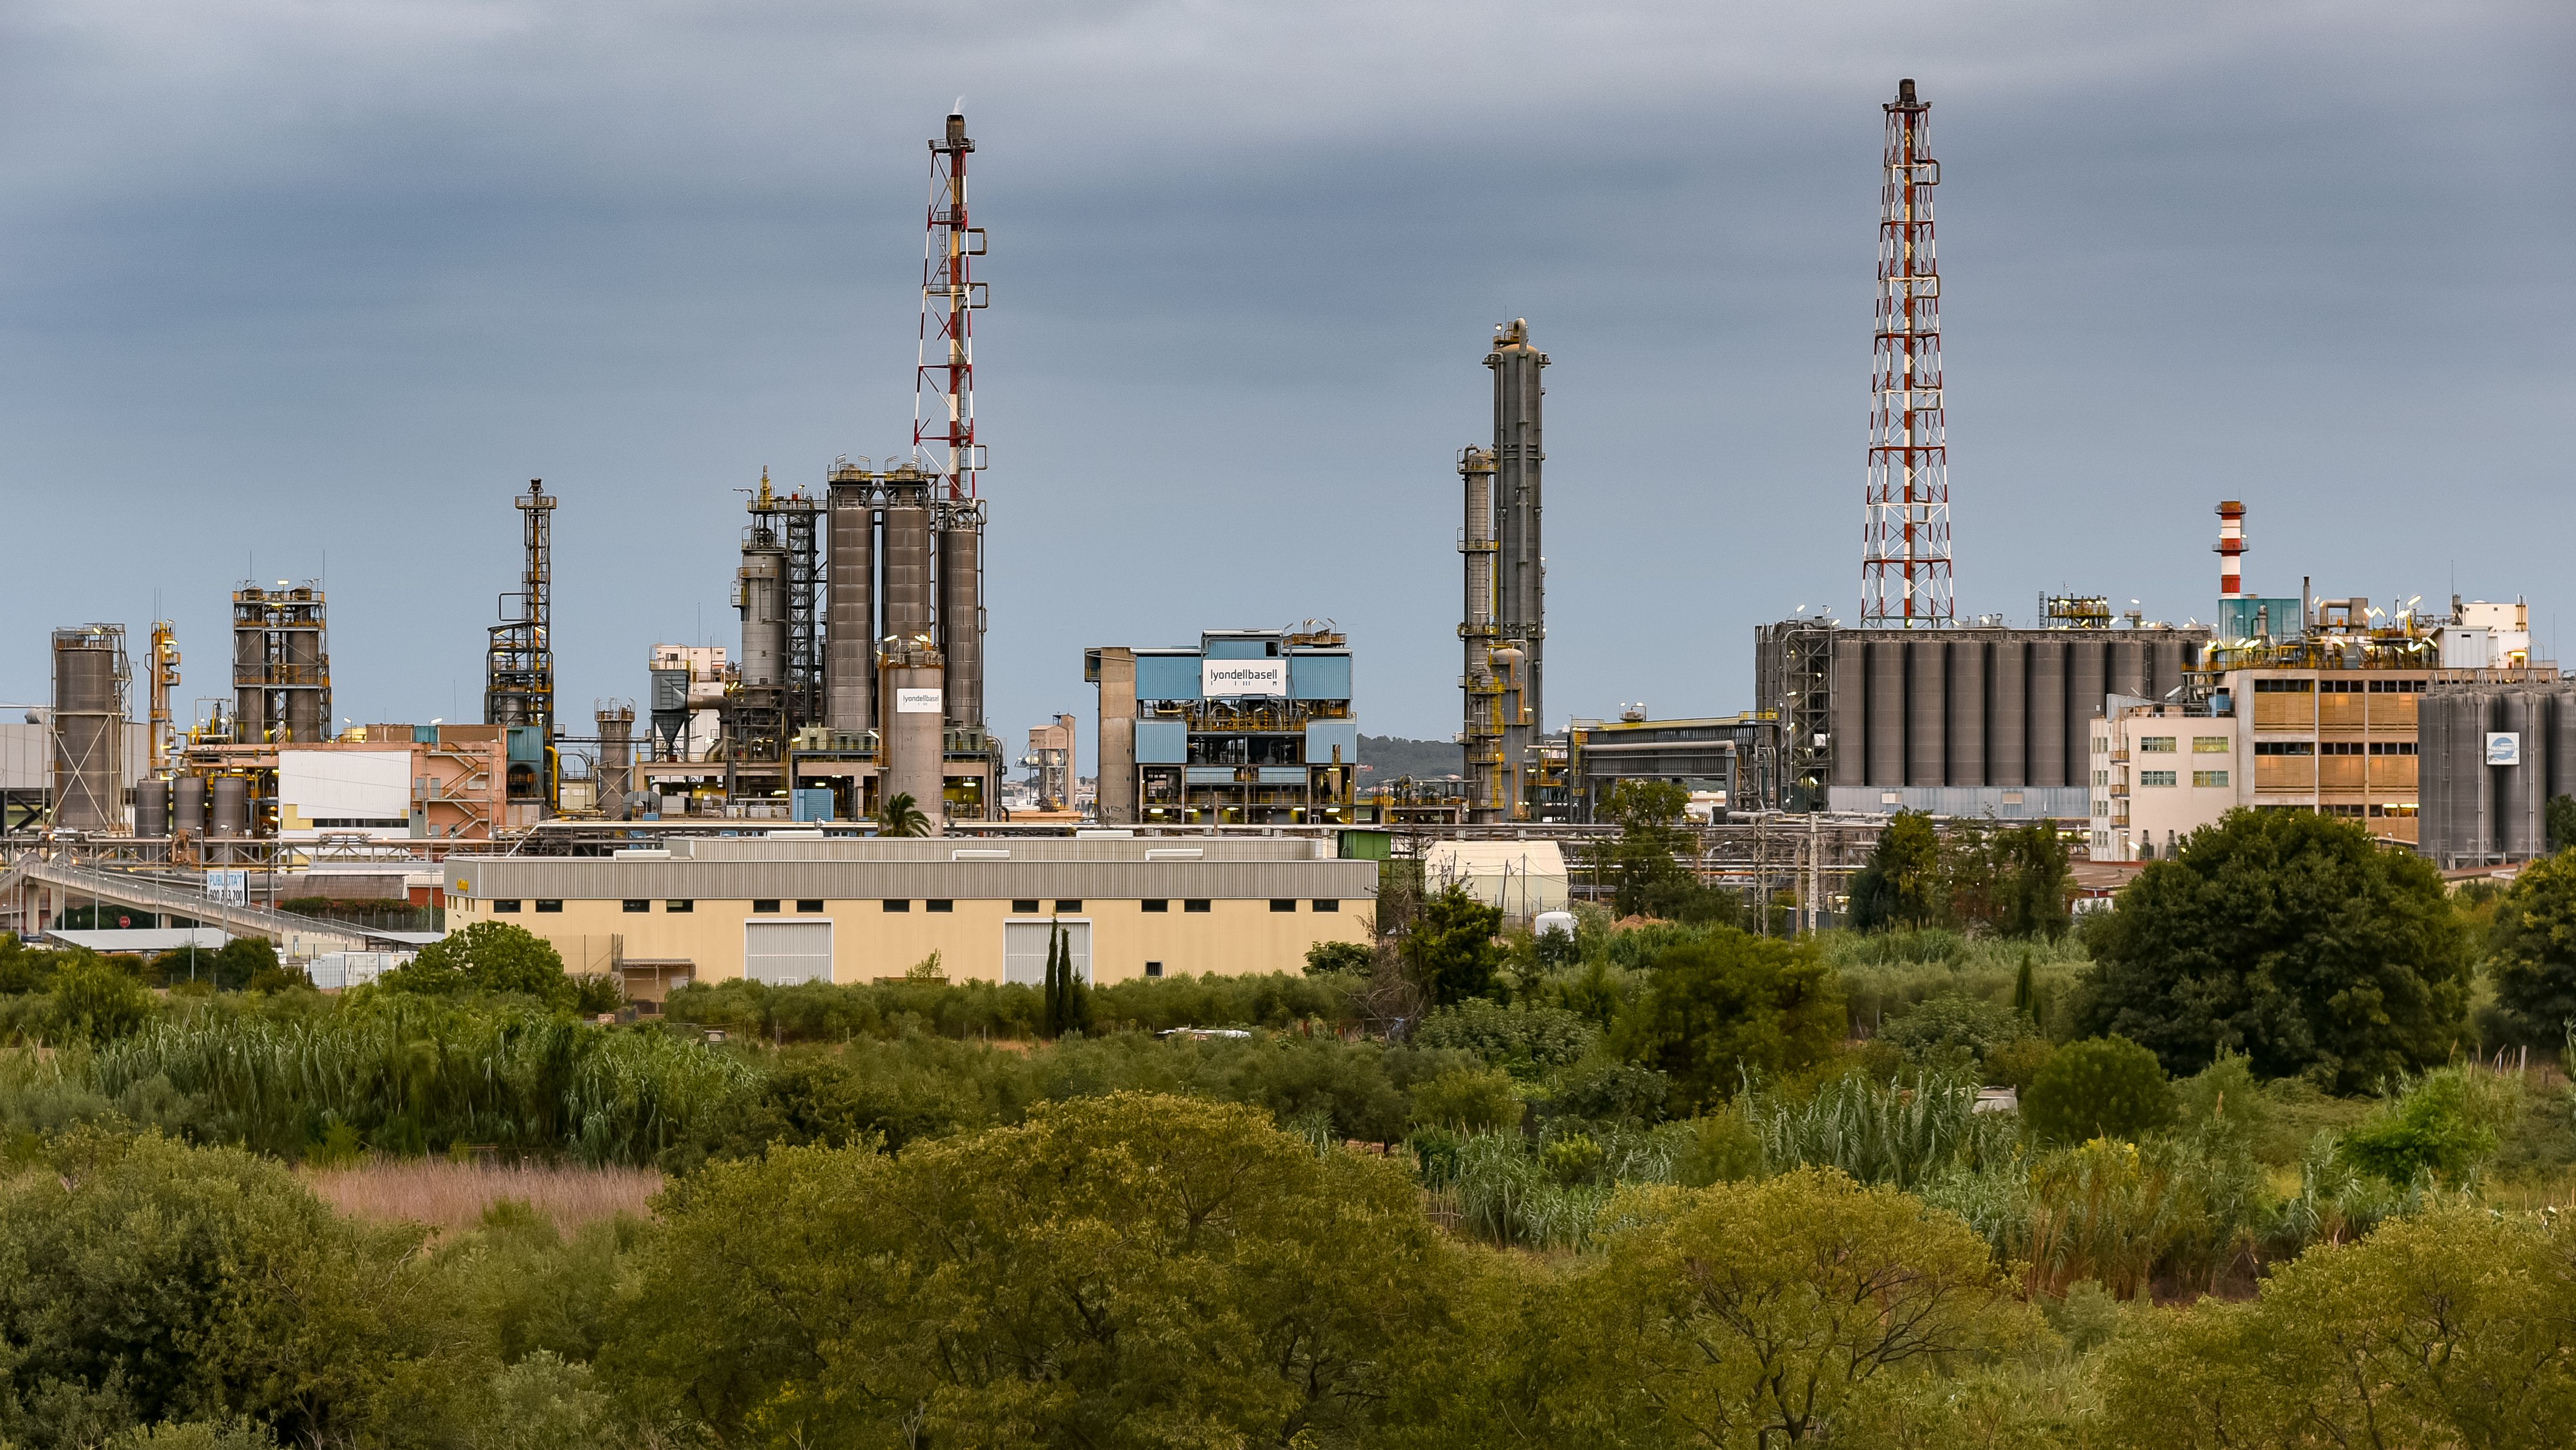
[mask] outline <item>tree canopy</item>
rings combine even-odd
[[[2496,909],[2487,942],[2487,961],[2498,1007],[2513,1035],[2522,1042],[2555,1047],[2576,1027],[2576,850],[2568,850],[2526,866]]]
[[[2469,944],[2432,865],[2409,851],[2383,849],[2358,825],[2306,812],[2237,811],[2186,840],[2174,859],[2148,865],[2086,936],[2094,960],[2078,1015],[2088,1035],[2121,1034],[2149,1048],[2176,1075],[2197,1072],[2224,1051],[2242,1051],[2262,1077],[2308,1075],[2336,1091],[2355,1091],[2447,1059],[2461,1041],[2471,979]]]
[[[1479,900],[1461,884],[1454,882],[1426,900],[1400,945],[1400,953],[1409,972],[1435,1006],[1493,995],[1504,952],[1495,939],[1502,925],[1502,911]]]
[[[1848,1025],[1838,979],[1808,943],[1793,944],[1721,928],[1703,942],[1671,947],[1654,958],[1645,991],[1618,1023],[1617,1036],[1627,1055],[1671,1079],[1674,1107],[1693,1112],[1731,1096],[1745,1070],[1767,1076],[1807,1066],[1826,1056],[1843,1037]]]
[[[1342,1443],[1372,1416],[1405,1349],[1441,1331],[1451,1256],[1416,1208],[1417,1188],[1398,1166],[1352,1154],[1319,1154],[1251,1109],[1155,1095],[1124,1094],[1038,1108],[1025,1126],[923,1145],[896,1157],[854,1150],[784,1149],[762,1160],[716,1165],[674,1193],[664,1212],[669,1229],[645,1260],[633,1343],[612,1353],[649,1399],[704,1419],[725,1444],[1177,1445]]]
[[[379,981],[387,991],[439,996],[475,991],[514,993],[538,998],[556,1006],[571,1007],[580,994],[566,973],[559,952],[547,940],[511,923],[486,921],[475,923],[423,948],[411,963],[386,974]]]
[[[1877,931],[1897,927],[1921,928],[1935,923],[1942,913],[1941,844],[1928,814],[1902,810],[1891,817],[1868,863],[1854,876],[1849,893],[1852,925],[1860,931]]]

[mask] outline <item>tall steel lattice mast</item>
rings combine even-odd
[[[966,177],[968,155],[976,148],[966,134],[962,112],[947,116],[943,136],[930,142],[931,181],[928,205],[913,444],[915,466],[938,476],[948,500],[975,499],[984,458],[975,437],[971,316],[986,302],[984,287],[972,280],[972,259],[985,253],[984,231],[969,225]]]
[[[1866,496],[1861,624],[1866,627],[1939,627],[1955,623],[1932,190],[1939,180],[1939,163],[1928,154],[1928,104],[1918,99],[1914,81],[1906,78],[1886,110],[1886,139],[1879,246],[1872,418]]]

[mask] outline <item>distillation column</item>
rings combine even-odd
[[[1541,467],[1544,458],[1541,421],[1543,390],[1541,372],[1550,359],[1530,345],[1525,318],[1498,329],[1494,347],[1485,362],[1494,375],[1494,504],[1497,526],[1497,629],[1500,640],[1518,651],[1518,706],[1504,720],[1504,761],[1514,797],[1528,767],[1534,763],[1533,742],[1544,730],[1543,678],[1544,600]]]
[[[1498,640],[1495,604],[1494,454],[1485,448],[1469,447],[1463,451],[1458,468],[1463,483],[1464,505],[1460,542],[1464,579],[1462,646],[1463,741],[1468,784],[1469,822],[1493,825],[1510,819],[1503,736],[1505,727],[1503,685],[1493,671]]]

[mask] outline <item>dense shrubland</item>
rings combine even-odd
[[[1554,1445],[2565,1444],[2576,1429],[2576,1240],[2553,1212],[2576,1180],[2576,1118],[2546,1027],[2576,975],[2565,931],[2576,868],[2553,862],[2493,899],[2456,903],[2328,823],[2231,820],[2147,871],[2107,923],[2055,931],[2024,888],[2059,866],[2015,832],[1979,837],[1974,861],[1887,862],[1885,929],[1793,943],[1742,932],[1723,914],[1623,929],[1587,910],[1574,939],[1529,940],[1456,892],[1432,897],[1379,949],[1320,949],[1304,976],[1129,982],[1053,1003],[1033,988],[913,979],[869,986],[692,987],[656,1022],[596,1026],[597,992],[519,936],[468,935],[379,986],[326,998],[255,962],[207,974],[1,945],[0,1444],[47,1445]],[[298,1178],[421,1153],[664,1172],[654,1213],[564,1232],[514,1203],[441,1235],[326,1212]],[[2540,1071],[2498,1070],[2481,1052],[2538,1042]],[[2211,881],[2271,893],[2249,919]],[[1674,888],[1638,857],[1640,892]]]

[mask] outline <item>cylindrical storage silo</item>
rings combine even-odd
[[[877,653],[875,598],[875,512],[868,489],[863,484],[833,483],[829,498],[828,624],[826,640],[827,725],[833,730],[858,734],[873,728]]]
[[[1989,646],[1985,640],[1957,639],[1949,646],[1948,671],[1950,701],[1947,732],[1948,783],[1955,786],[1980,787],[1989,784],[1986,739],[1986,662]]]
[[[2029,694],[2027,671],[2027,642],[2006,636],[1997,640],[1987,654],[1989,674],[1987,729],[1988,751],[1987,782],[2004,788],[2029,785],[2028,748]]]
[[[2066,777],[2055,783],[2064,786],[2088,784],[2094,719],[2104,714],[2108,686],[2110,641],[2094,631],[2068,641],[2067,680],[2068,703],[2065,723]]]
[[[2156,699],[2152,690],[2148,654],[2149,644],[2142,638],[2131,637],[2113,640],[2108,651],[2109,669],[2107,688],[2110,692],[2142,699]]]
[[[53,638],[53,700],[50,720],[53,752],[54,825],[59,828],[96,834],[121,832],[124,824],[122,802],[122,715],[118,677],[122,648],[121,634],[106,628],[55,631]]]
[[[233,738],[240,743],[264,743],[273,724],[268,718],[269,639],[263,614],[255,625],[244,619],[236,623],[233,640],[235,692]],[[243,606],[236,604],[237,615],[243,612]]]
[[[1939,640],[1911,641],[1907,701],[1905,785],[1916,787],[1940,787],[1946,784],[1947,644]]]
[[[2535,779],[2529,750],[2545,721],[2535,693],[2527,688],[2514,688],[2500,694],[2500,722],[2494,729],[2515,736],[2514,763],[2492,767],[2496,786],[2496,847],[2505,861],[2528,860],[2542,852],[2544,798],[2539,787],[2544,783]]]
[[[1837,630],[1832,641],[1830,727],[1831,787],[1858,788],[1867,785],[1867,646],[1859,638]]]
[[[171,782],[162,778],[149,778],[136,783],[134,790],[134,836],[145,839],[164,839],[169,835]]]
[[[785,552],[770,540],[756,540],[743,545],[739,574],[737,603],[741,619],[739,678],[745,688],[775,687],[784,684],[786,645]]]
[[[2550,747],[2547,758],[2547,791],[2552,798],[2562,795],[2576,796],[2576,695],[2562,683],[2552,694]]]
[[[234,839],[248,836],[250,832],[249,782],[241,776],[218,776],[211,780],[211,803],[208,836],[217,839]]]
[[[1907,644],[1899,640],[1876,640],[1868,644],[1868,695],[1867,718],[1868,754],[1864,784],[1873,787],[1896,787],[1905,783],[1905,673]]]
[[[979,502],[949,506],[938,536],[940,606],[938,612],[938,632],[944,667],[947,722],[954,727],[982,728],[984,676],[982,578],[983,513]]]
[[[880,716],[883,747],[881,800],[890,803],[899,795],[907,795],[927,819],[934,834],[940,830],[944,817],[944,727],[943,672],[937,664],[888,664],[882,672],[884,686]]]
[[[207,830],[207,781],[203,776],[180,776],[173,784],[171,826],[172,836],[194,840],[202,839]]]
[[[2068,681],[2068,643],[2061,639],[2032,640],[2028,647],[2027,784],[2039,788],[2063,787],[2089,770],[2089,764],[2079,768],[2079,775],[2070,778],[2067,749]],[[2089,747],[2078,759],[2089,761]]]
[[[883,634],[897,639],[897,648],[910,650],[928,647],[923,637],[932,633],[931,512],[918,485],[899,492],[885,511],[884,605]]]
[[[321,654],[322,638],[318,629],[299,628],[280,632],[278,639],[284,654],[282,674],[286,718],[283,723],[287,738],[301,743],[328,739],[330,722],[323,718],[321,683],[326,673]]]
[[[2475,690],[2463,694],[2457,750],[2463,763],[2462,776],[2467,788],[2458,793],[2463,816],[2459,824],[2463,865],[2491,864],[2495,858],[2495,768],[2484,764],[2484,734],[2495,728],[2501,711],[2493,694]]]

